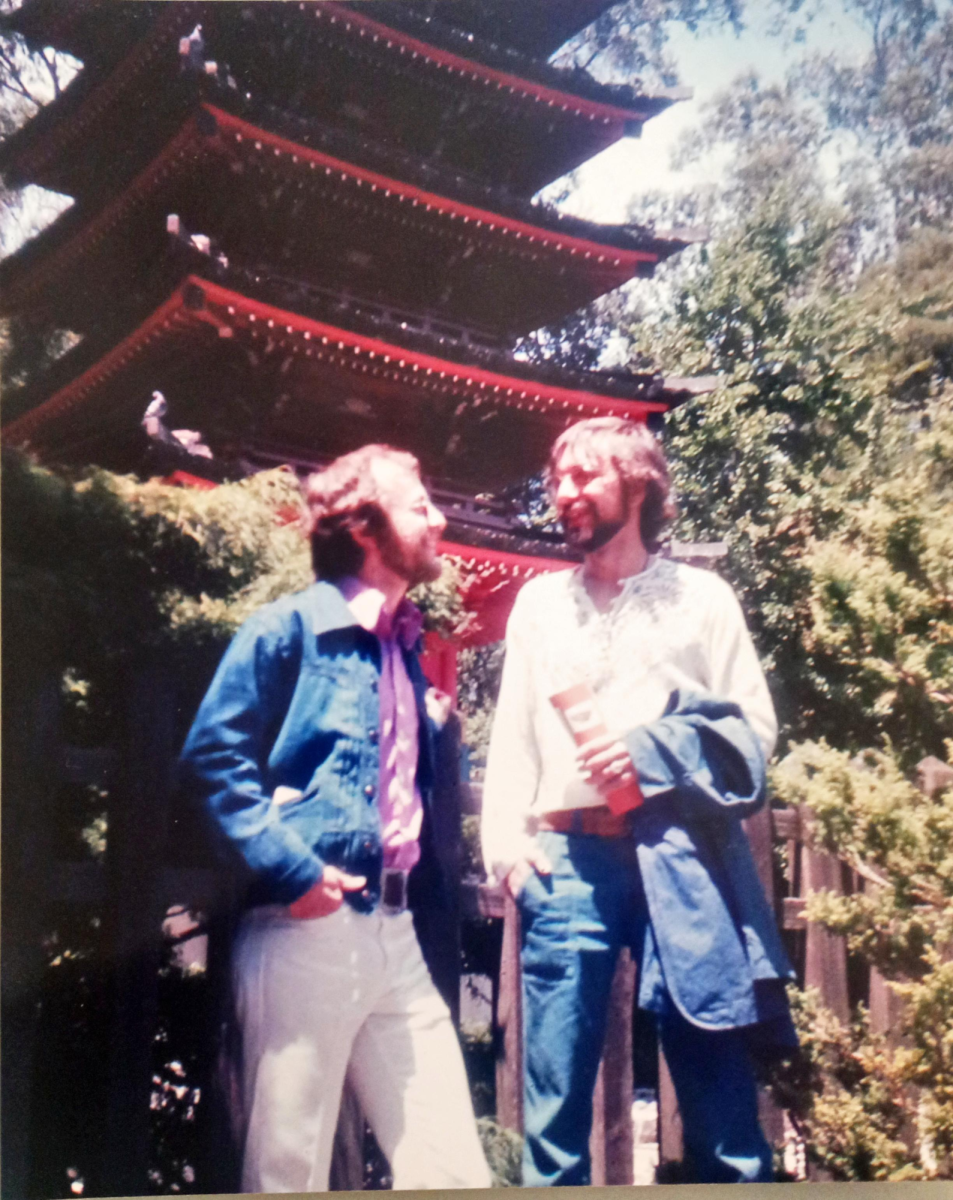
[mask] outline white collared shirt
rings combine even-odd
[[[520,590],[507,627],[505,664],[490,744],[484,788],[482,827],[483,853],[488,872],[500,879],[531,845],[526,819],[547,812],[605,804],[602,796],[582,778],[576,766],[576,745],[548,697],[580,682],[592,685],[602,716],[611,731],[620,735],[661,717],[673,689],[699,690],[738,703],[770,758],[777,735],[776,718],[764,676],[738,601],[729,585],[716,574],[665,559],[651,558],[645,570],[624,581],[621,592],[604,613],[595,608],[583,584],[581,567],[535,578]]]

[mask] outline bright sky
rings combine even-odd
[[[769,15],[756,0],[748,0],[748,27],[738,36],[728,29],[714,33],[694,34],[674,23],[668,47],[676,62],[681,83],[694,89],[693,100],[679,102],[645,124],[641,138],[622,140],[584,165],[580,172],[581,188],[564,206],[575,214],[606,222],[622,221],[631,198],[645,191],[660,190],[680,191],[701,182],[716,182],[725,159],[717,156],[679,172],[671,170],[670,155],[681,134],[699,122],[703,106],[740,74],[755,69],[765,82],[782,82],[789,69],[810,49],[864,47],[864,36],[851,17],[845,15],[839,0],[826,0],[821,13],[810,26],[806,45],[792,45],[769,33]]]

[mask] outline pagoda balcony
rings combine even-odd
[[[649,96],[633,88],[601,85],[584,72],[559,69],[496,47],[498,67],[465,55],[473,45],[459,35],[443,38],[455,47],[435,46],[366,16],[364,4],[354,11],[329,0],[321,4],[267,3],[222,7],[221,3],[113,4],[117,9],[142,8],[151,19],[123,20],[114,34],[102,26],[99,6],[92,0],[82,0],[77,8],[112,47],[109,56],[94,56],[61,97],[15,137],[0,155],[8,180],[37,183],[75,196],[103,181],[104,171],[89,169],[109,155],[110,174],[158,134],[183,97],[183,72],[178,51],[179,39],[201,24],[206,54],[220,79],[233,78],[236,94],[253,103],[351,129],[359,138],[387,144],[418,160],[432,161],[527,197],[625,135],[638,134],[644,121],[686,93],[674,89]],[[94,38],[68,37],[66,30],[83,21],[49,16],[51,37],[61,36],[74,52]],[[402,20],[425,32],[434,25],[401,5]],[[23,25],[32,8],[33,0],[19,20]]]
[[[0,266],[3,311],[82,332],[98,323],[163,256],[165,214],[177,212],[190,228],[207,231],[247,261],[259,261],[269,269],[336,290],[354,289],[383,303],[440,314],[446,319],[514,338],[559,319],[632,278],[650,276],[657,263],[685,246],[684,237],[663,238],[643,229],[560,219],[541,208],[512,215],[464,203],[276,135],[205,103],[119,196],[92,213],[79,204]]]
[[[566,424],[583,416],[614,415],[642,421],[679,398],[657,377],[632,378],[628,398],[597,392],[595,378],[587,389],[553,383],[551,369],[532,381],[525,363],[520,376],[411,349],[270,305],[194,275],[187,280],[137,329],[63,385],[31,397],[35,406],[3,429],[7,443],[30,447],[46,460],[129,466],[143,450],[141,418],[154,390],[166,395],[173,423],[200,430],[218,457],[236,456],[241,446],[262,444],[296,448],[299,457],[333,457],[368,441],[385,441],[415,451],[429,476],[455,479],[463,491],[497,490],[541,468],[553,439]],[[61,378],[72,371],[67,356],[56,365]],[[82,362],[88,346],[72,352]]]

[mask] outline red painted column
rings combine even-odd
[[[424,651],[420,657],[421,666],[427,678],[433,686],[448,695],[456,707],[457,701],[457,643],[446,640],[435,634],[426,634],[424,641]]]

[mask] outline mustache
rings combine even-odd
[[[566,507],[559,515],[559,520],[563,525],[581,516],[585,516],[590,518],[595,519],[596,515],[595,505],[589,500],[576,500]]]

